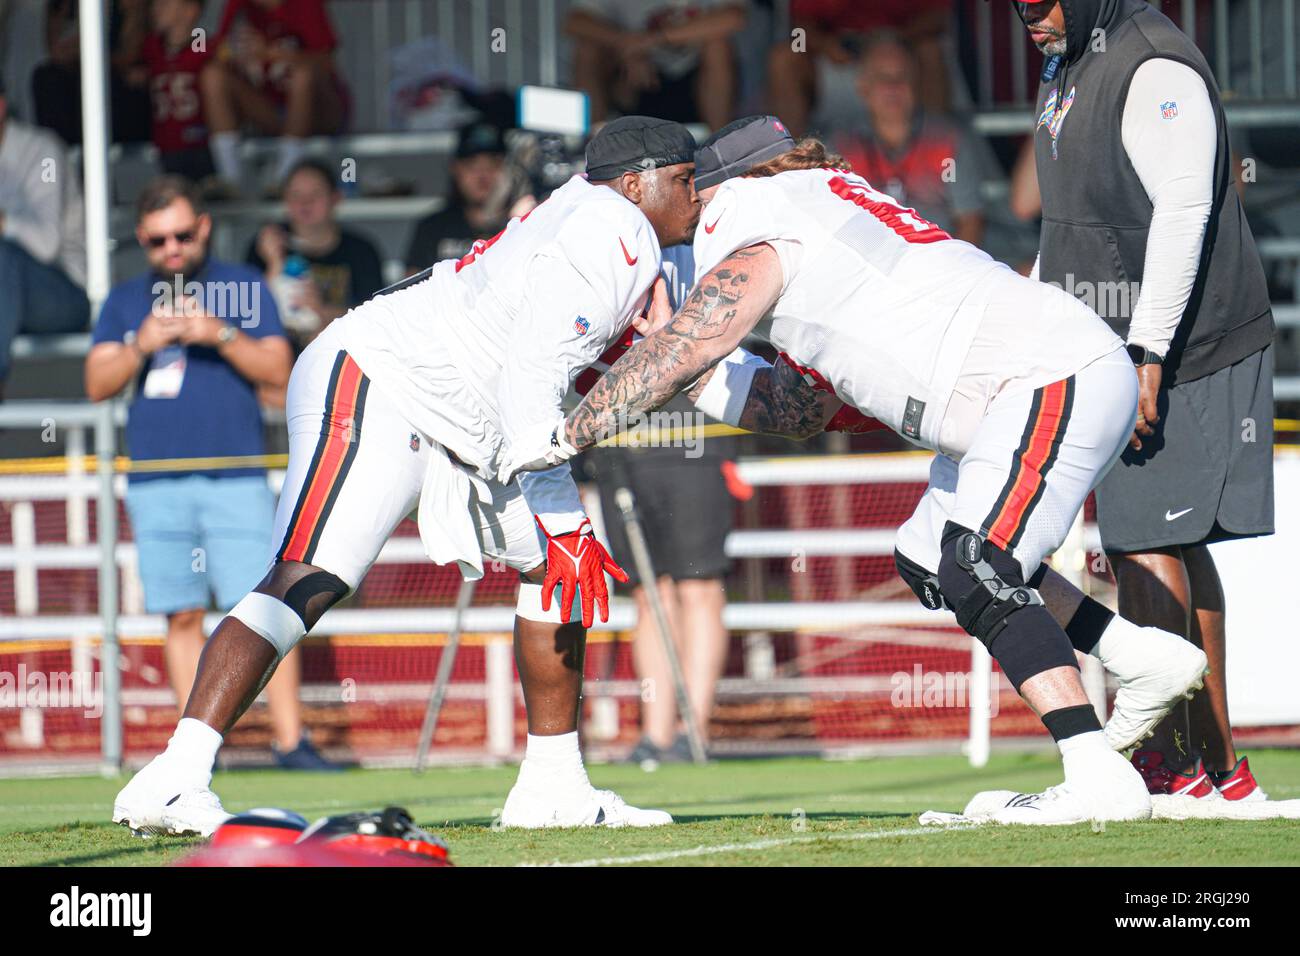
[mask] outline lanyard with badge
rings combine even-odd
[[[149,368],[144,381],[142,391],[143,397],[151,399],[173,399],[179,396],[183,383],[187,364],[187,354],[185,345],[172,344],[160,349],[151,356]]]

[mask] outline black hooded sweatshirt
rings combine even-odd
[[[1134,296],[1113,295],[1108,290],[1141,282],[1153,207],[1125,151],[1121,131],[1123,110],[1134,73],[1145,60],[1160,57],[1183,63],[1202,76],[1214,106],[1218,135],[1212,205],[1195,282],[1165,362],[1164,383],[1170,385],[1206,376],[1264,348],[1272,341],[1274,326],[1263,269],[1231,176],[1232,159],[1218,87],[1201,52],[1173,23],[1142,0],[1061,0],[1066,28],[1067,54],[1046,62],[1038,99],[1035,138],[1036,163],[1043,204],[1039,278],[1075,292],[1091,290],[1098,311],[1119,336],[1126,337]],[[1105,306],[1126,303],[1125,315],[1107,315]]]

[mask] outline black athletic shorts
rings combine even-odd
[[[680,448],[626,455],[630,465],[624,471],[636,502],[655,574],[677,580],[722,578],[731,566],[725,552],[725,540],[733,525],[734,504],[721,470],[722,460],[710,454],[694,459],[684,457]],[[629,573],[628,589],[640,584],[621,513],[613,497],[618,483],[611,469],[595,463],[601,498],[603,519],[614,559]],[[601,450],[597,455],[626,453]]]
[[[1226,368],[1161,392],[1157,406],[1161,418],[1152,437],[1142,439],[1142,451],[1127,448],[1096,490],[1098,521],[1103,548],[1109,553],[1126,553],[1270,534],[1274,531],[1273,484],[1273,419],[1272,352],[1271,345]]]

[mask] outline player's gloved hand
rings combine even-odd
[[[564,437],[565,416],[561,415],[555,424],[536,429],[532,435],[527,436],[520,442],[513,442],[498,472],[499,480],[506,485],[523,471],[543,471],[566,462],[579,452]]]
[[[580,594],[583,627],[589,627],[593,624],[595,607],[599,606],[602,623],[608,621],[608,594],[604,576],[605,571],[622,583],[628,582],[628,575],[612,558],[595,536],[589,521],[585,517],[575,531],[553,535],[543,525],[540,518],[535,516],[538,526],[547,538],[546,571],[542,586],[542,609],[549,612],[555,585],[561,585],[560,611],[562,619],[567,621],[571,614],[576,589]]]
[[[878,420],[868,417],[852,406],[846,403],[832,416],[824,427],[824,431],[831,432],[838,431],[853,434],[861,434],[883,429],[887,427]]]

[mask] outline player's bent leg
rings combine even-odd
[[[545,568],[540,565],[527,572],[521,582],[515,627],[515,653],[527,710],[529,730],[524,760],[501,814],[502,826],[528,828],[587,826],[657,826],[673,822],[666,812],[629,807],[615,792],[593,788],[584,768],[578,737],[586,631],[580,623],[560,620],[558,601],[553,601],[549,612],[541,609],[541,582]]]
[[[1151,814],[1150,800],[1140,776],[1125,759],[1110,748],[1095,713],[1082,688],[1073,647],[1063,628],[1052,617],[1038,592],[1024,580],[1019,560],[982,534],[949,521],[944,530],[938,576],[940,590],[965,631],[984,643],[1014,687],[1040,716],[1062,753],[1066,782],[1039,794],[1016,794],[998,807],[988,793],[978,796],[967,809],[1000,823],[1063,824],[1094,820],[1144,819]]]
[[[1111,714],[1104,728],[1109,744],[1117,751],[1128,751],[1153,734],[1155,728],[1177,703],[1189,699],[1204,682],[1207,666],[1206,656],[1187,641],[1160,628],[1139,626],[1121,617],[1082,592],[1044,563],[1028,582],[1038,590],[1048,609],[1078,652],[1095,656],[1119,684]]]
[[[257,589],[238,603],[215,630],[205,646],[185,712],[165,750],[134,776],[115,798],[112,821],[142,832],[209,835],[229,816],[210,787],[213,765],[225,733],[250,706],[270,678],[280,660],[297,645],[322,614],[349,590],[345,584],[331,573],[297,562],[278,562]]]

